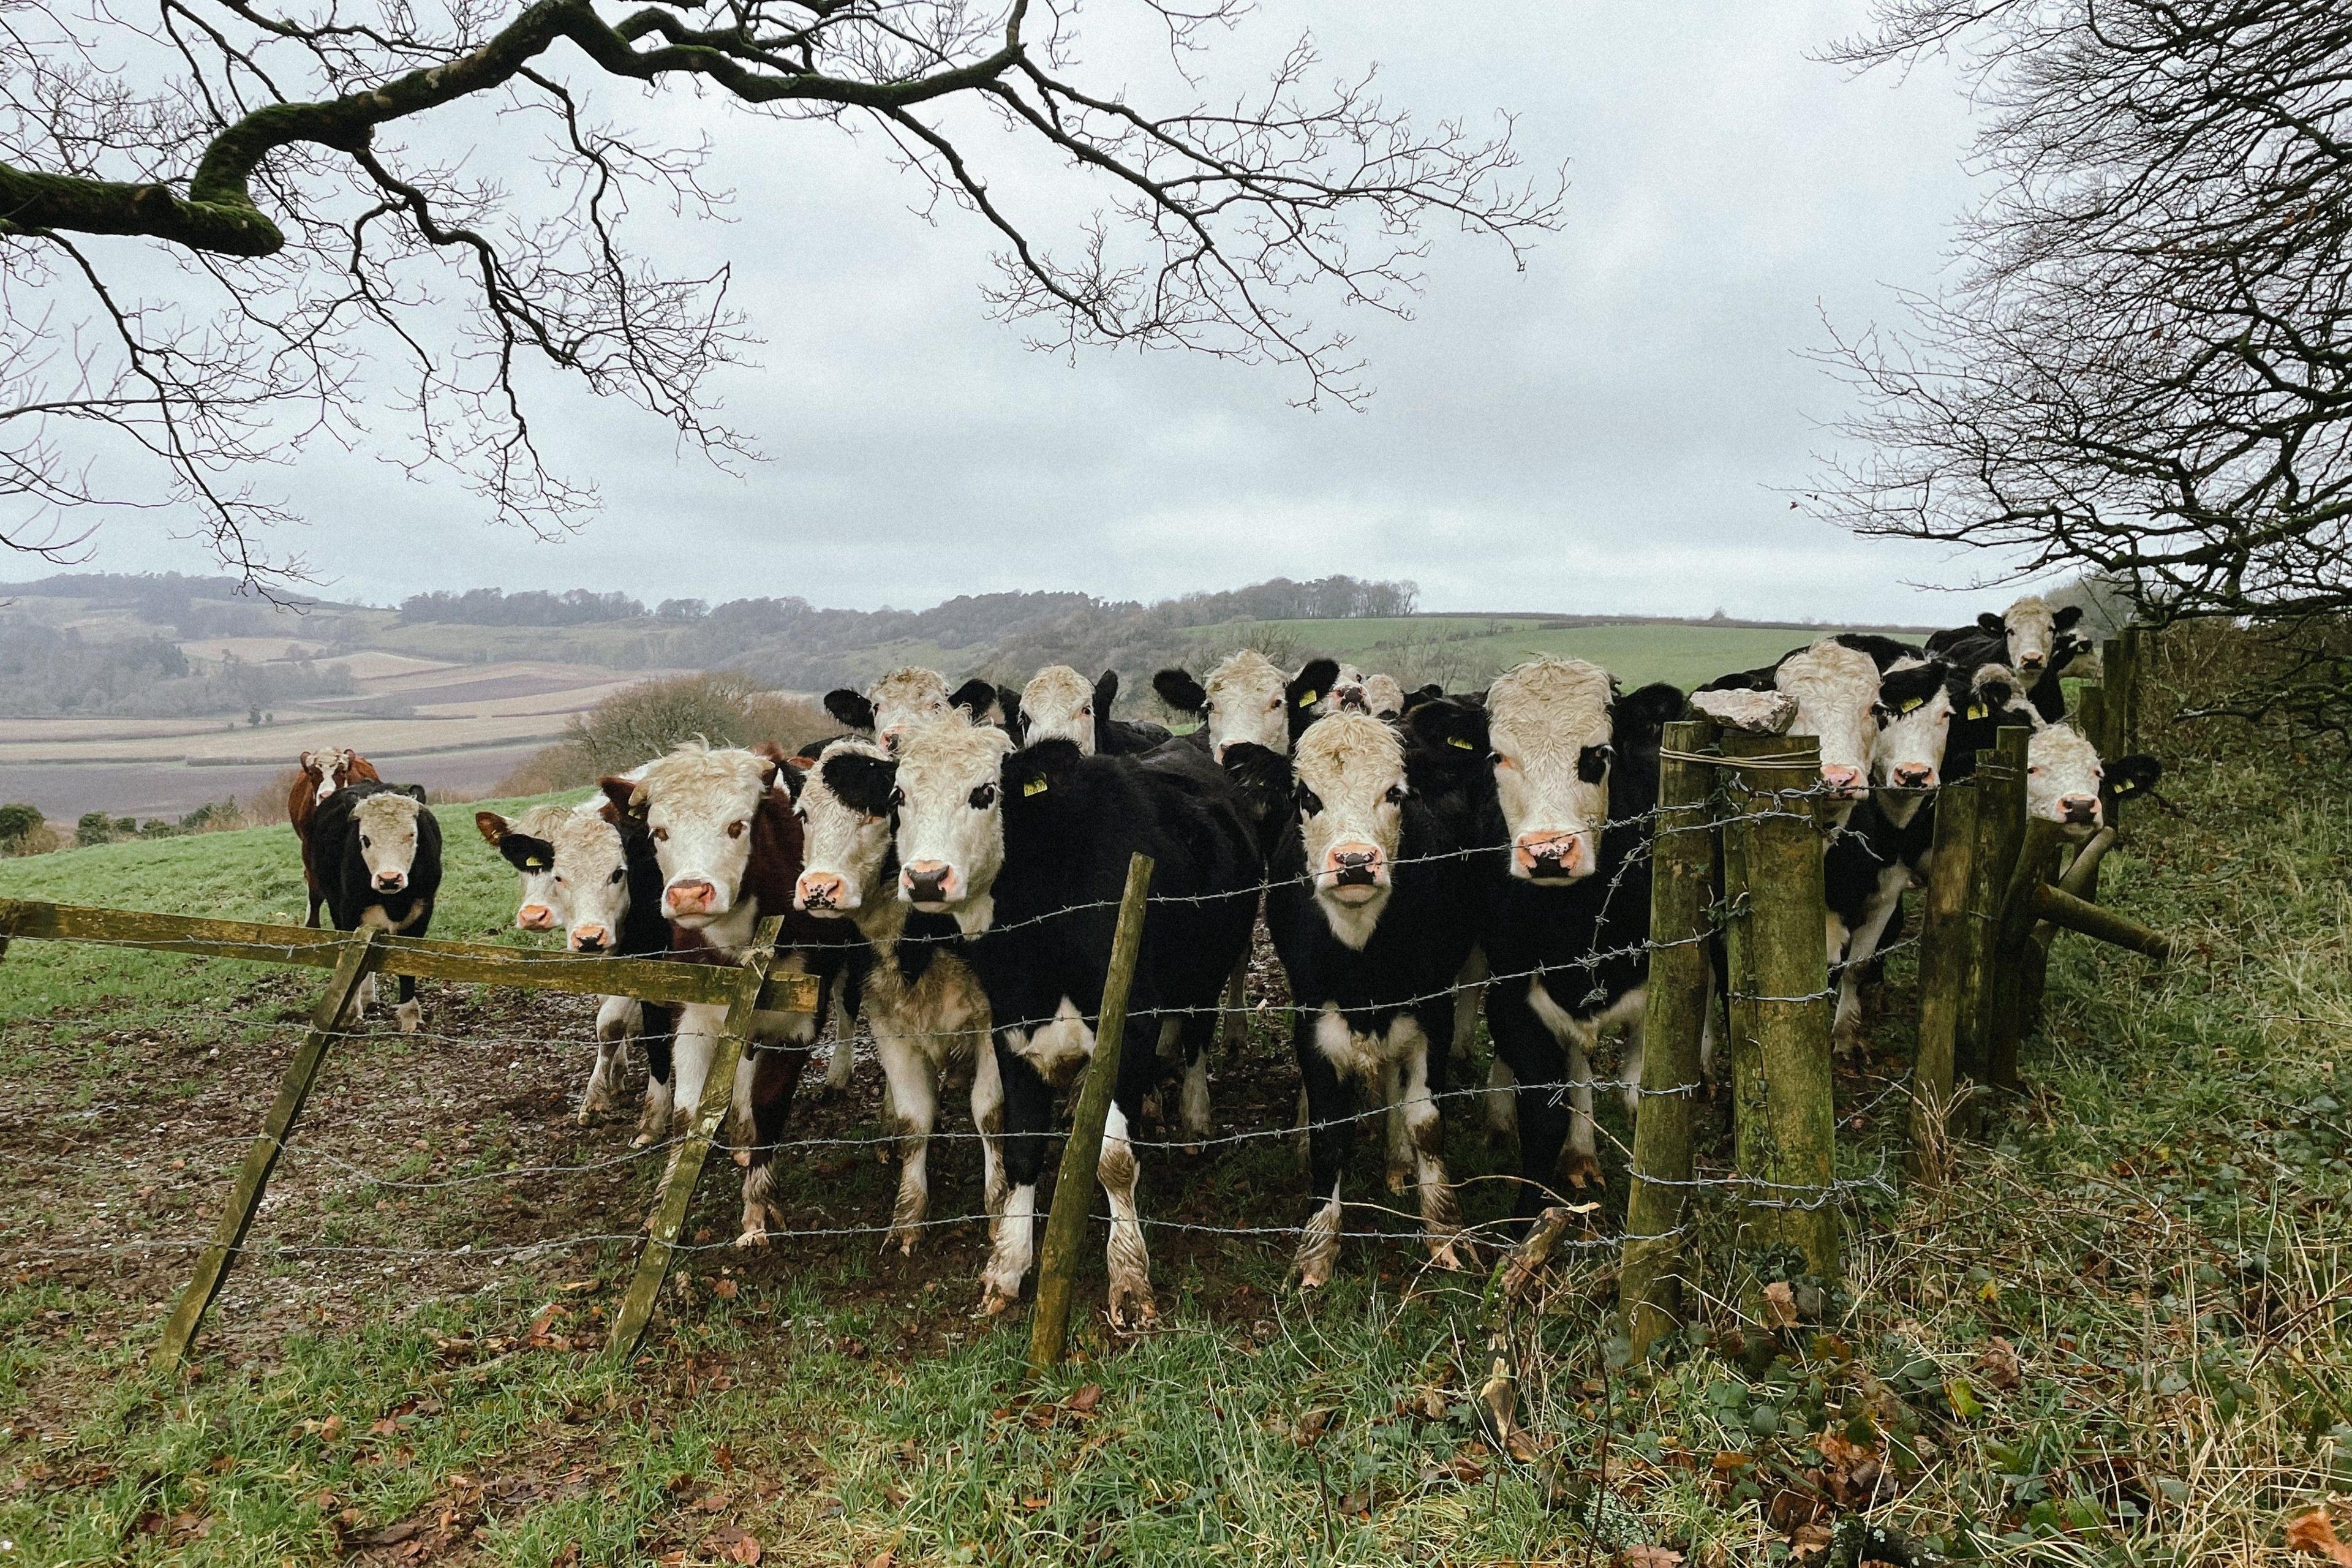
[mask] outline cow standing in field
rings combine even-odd
[[[669,929],[660,911],[662,879],[648,831],[625,807],[603,792],[576,806],[532,806],[510,823],[492,812],[478,813],[477,827],[520,874],[526,899],[517,922],[526,930],[562,929],[570,952],[631,957],[658,957],[669,948]],[[622,1056],[632,1038],[642,1043],[647,1059],[646,1092],[633,1146],[645,1147],[667,1135],[672,1114],[673,1008],[622,995],[605,995],[596,1016],[598,1055],[576,1116],[586,1126],[599,1111],[613,1110]]]
[[[1927,637],[1927,649],[1961,666],[2004,665],[2023,682],[2026,696],[2043,722],[2055,723],[2066,716],[2066,703],[2061,675],[2092,647],[2089,639],[2076,631],[2083,614],[2081,605],[2052,606],[2038,595],[2026,595],[2000,614],[1983,613],[1973,625],[1938,631]]]
[[[1035,1205],[1056,1087],[1075,1078],[1092,1052],[1121,895],[1131,854],[1147,853],[1157,863],[1129,1010],[1131,1040],[1123,1051],[1098,1168],[1113,1216],[1108,1256],[1111,1316],[1121,1324],[1154,1316],[1147,1248],[1137,1208],[1138,1164],[1129,1132],[1159,1074],[1150,1031],[1181,1036],[1191,1057],[1213,1027],[1223,982],[1248,944],[1256,903],[1258,850],[1226,777],[1199,749],[1171,745],[1144,758],[1086,757],[1068,741],[1048,741],[1015,752],[1000,731],[938,725],[908,733],[893,771],[902,895],[918,911],[951,913],[969,942],[970,960],[987,994],[1003,1102],[1006,1194],[983,1282],[982,1309],[994,1312],[1016,1300],[1033,1258]]]
[[[310,828],[317,805],[354,783],[381,782],[376,769],[367,759],[346,748],[327,748],[302,752],[298,758],[298,776],[289,790],[288,804],[289,819],[300,847],[309,905],[305,926],[318,928],[323,895],[320,868],[313,855]]]
[[[803,827],[779,779],[783,764],[757,752],[688,743],[644,767],[637,781],[607,780],[606,790],[647,828],[663,879],[659,908],[671,927],[670,952],[686,961],[735,964],[746,952],[762,915],[783,916],[775,973],[809,973],[820,982],[819,1006],[813,1012],[762,1011],[755,1014],[734,1088],[735,1113],[730,1123],[738,1163],[746,1166],[740,1246],[764,1245],[770,1219],[782,1219],[772,1198],[775,1149],[824,1015],[826,994],[840,977],[853,933],[793,908],[793,889],[803,868]],[[716,1004],[682,1006],[673,1059],[675,1124],[680,1131],[699,1104],[727,1009]]]
[[[1116,670],[1106,670],[1091,685],[1070,666],[1055,665],[1039,670],[1019,694],[1014,709],[1015,722],[1009,727],[1018,744],[1024,745],[1049,739],[1066,739],[1077,745],[1083,754],[1139,754],[1169,741],[1171,733],[1162,725],[1112,717],[1120,681]]]
[[[425,805],[422,786],[396,786],[376,782],[340,787],[313,814],[305,843],[320,870],[327,909],[337,931],[376,929],[400,936],[427,935],[442,875],[441,839],[437,821]],[[395,1017],[402,1032],[414,1034],[421,1026],[421,1008],[415,999],[415,977],[399,975]],[[373,973],[363,983],[351,1016],[359,1016],[376,994]]]
[[[1456,1249],[1461,1216],[1444,1159],[1443,1120],[1433,1095],[1443,1093],[1453,1006],[1450,987],[1465,962],[1478,921],[1477,871],[1462,854],[1460,826],[1443,817],[1412,784],[1406,747],[1392,727],[1351,710],[1323,718],[1302,733],[1294,751],[1297,801],[1269,866],[1266,919],[1290,984],[1294,1044],[1307,1100],[1311,1190],[1321,1204],[1303,1233],[1294,1265],[1303,1287],[1328,1281],[1342,1231],[1342,1187],[1354,1139],[1357,1090],[1369,1090],[1375,1103],[1398,1106],[1407,1131],[1425,1240],[1435,1260],[1451,1268],[1468,1262]],[[1462,767],[1440,752],[1423,765]]]
[[[811,915],[852,923],[868,950],[850,971],[888,1087],[887,1114],[901,1132],[901,1176],[887,1241],[912,1254],[929,1210],[928,1143],[936,1125],[940,1084],[953,1071],[971,1074],[971,1112],[982,1141],[986,1208],[993,1218],[1003,1202],[1004,1180],[999,1142],[1003,1107],[986,994],[962,953],[961,930],[949,914],[915,911],[898,895],[894,762],[880,746],[852,739],[833,743],[802,784],[795,808],[805,826],[805,865],[795,886],[794,905]]]

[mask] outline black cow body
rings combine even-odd
[[[362,802],[378,795],[404,794],[422,803],[424,788],[363,782],[346,786],[315,809],[307,838],[320,874],[321,889],[334,929],[349,931],[369,927],[405,936],[425,936],[428,931],[442,875],[441,839],[436,818],[420,804],[415,812],[415,846],[402,889],[389,893],[376,887],[365,858],[359,809]],[[415,1029],[415,976],[398,976],[399,1006],[403,1028]],[[370,976],[362,1000],[373,996],[373,982]]]

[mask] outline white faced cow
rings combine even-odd
[[[1286,676],[1265,655],[1245,648],[1224,658],[1212,668],[1205,681],[1196,681],[1182,668],[1164,669],[1154,677],[1154,689],[1171,709],[1201,716],[1204,741],[1213,755],[1222,761],[1229,747],[1244,742],[1258,745],[1278,755],[1287,755],[1294,738],[1325,710],[1340,668],[1335,659],[1312,658],[1294,675]]]
[[[300,845],[309,903],[306,925],[317,928],[324,895],[319,869],[310,848],[310,825],[318,805],[354,783],[379,782],[379,773],[366,758],[347,748],[328,748],[305,751],[298,758],[298,773],[288,796],[289,821]]]
[[[2058,676],[2093,646],[2089,638],[2076,631],[2084,611],[2080,605],[2053,607],[2038,595],[2026,595],[2000,615],[1983,613],[1973,625],[1937,631],[1927,639],[1927,648],[1962,665],[2002,664],[2015,672],[2041,719],[2053,723],[2065,717],[2067,701]]]
[[[1725,676],[1702,687],[1701,690],[1777,690],[1793,700],[1797,710],[1785,732],[1817,738],[1823,788],[1833,806],[1835,826],[1843,827],[1855,805],[1867,795],[1877,729],[1874,716],[1883,666],[1871,651],[1832,637],[1786,655],[1772,667]]]
[[[907,666],[888,672],[862,692],[844,688],[826,692],[824,701],[828,713],[850,730],[871,735],[887,747],[894,747],[899,738],[913,727],[938,722],[957,716],[943,676],[934,669]]]
[[[992,1217],[1002,1208],[1004,1184],[999,1142],[1003,1107],[985,993],[961,952],[961,933],[951,917],[915,912],[898,897],[894,767],[886,750],[858,740],[843,740],[829,746],[801,787],[795,807],[806,829],[804,867],[796,882],[794,905],[813,916],[852,923],[871,949],[860,982],[859,1011],[871,1029],[888,1087],[888,1113],[901,1134],[902,1173],[888,1239],[910,1255],[919,1239],[928,1205],[927,1144],[936,1124],[940,1082],[951,1071],[971,1074],[971,1110],[982,1136],[986,1205]]]
[[[2068,724],[2059,723],[2038,730],[2029,741],[2027,805],[2029,819],[2045,819],[2062,824],[2070,841],[2085,840],[2105,824],[2102,786],[2121,796],[2149,788],[2161,775],[2161,763],[2152,756],[2136,754],[2103,763],[2092,742]]]
[[[308,841],[320,869],[327,908],[338,931],[374,928],[398,936],[427,935],[442,874],[441,840],[437,821],[425,805],[423,787],[367,783],[340,789],[313,814]],[[415,999],[415,977],[400,975],[395,1016],[403,1033],[421,1027],[421,1008]],[[369,975],[355,998],[352,1015],[357,1016],[375,996],[374,975]]]

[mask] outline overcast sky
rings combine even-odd
[[[766,454],[738,478],[677,450],[666,425],[625,408],[558,398],[540,416],[558,464],[600,484],[606,508],[558,544],[487,524],[457,487],[415,488],[368,460],[319,458],[296,477],[297,498],[318,521],[299,542],[336,596],[383,601],[425,588],[620,587],[646,598],[796,594],[823,605],[922,606],[962,592],[1050,587],[1139,599],[1328,572],[1417,580],[1425,607],[1939,620],[1993,596],[1926,593],[1908,584],[1963,584],[1979,563],[1932,547],[1860,543],[1789,508],[1843,395],[1801,352],[1824,342],[1823,314],[1847,329],[1895,315],[1890,288],[1935,286],[1952,218],[1969,202],[1966,104],[1937,72],[1853,79],[1807,57],[1864,20],[1860,3],[1504,3],[1438,6],[1275,3],[1261,26],[1219,47],[1222,73],[1270,63],[1281,35],[1311,28],[1334,69],[1378,61],[1387,95],[1428,117],[1513,110],[1530,167],[1569,163],[1567,222],[1515,273],[1499,246],[1440,233],[1414,321],[1352,319],[1377,391],[1365,411],[1294,409],[1296,374],[1163,354],[1038,355],[982,309],[989,236],[961,212],[927,226],[879,149],[819,127],[750,126],[679,95],[633,113],[725,129],[715,179],[738,192],[733,224],[696,224],[688,246],[734,262],[739,297],[767,345],[722,385],[730,416]],[[202,555],[135,519],[108,526],[97,566],[203,570]],[[1118,84],[1150,71],[1139,42],[1088,32],[1086,80]]]

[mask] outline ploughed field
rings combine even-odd
[[[792,1235],[736,1253],[737,1173],[715,1159],[688,1225],[688,1252],[638,1366],[614,1369],[594,1354],[659,1171],[616,1119],[583,1130],[572,1114],[592,1056],[587,1001],[425,985],[425,1035],[403,1038],[380,1016],[336,1048],[184,1385],[155,1380],[144,1363],[321,981],[320,973],[18,942],[0,966],[0,1431],[1,1561],[178,1563],[1245,1563],[1617,1562],[1765,1563],[1816,1545],[1843,1510],[2017,1563],[2289,1563],[2280,1527],[2352,1475],[2352,802],[2339,773],[2281,760],[2177,766],[2107,867],[2104,898],[2187,939],[2172,970],[2068,937],[2054,951],[2048,1027],[2026,1045],[2027,1098],[1996,1108],[1986,1142],[1959,1148],[1940,1192],[1902,1191],[1898,1170],[1913,954],[1896,955],[1868,1057],[1841,1067],[1842,1176],[1888,1175],[1847,1211],[1852,1279],[1803,1323],[1738,1336],[1720,1302],[1655,1366],[1626,1369],[1609,1318],[1611,1247],[1578,1254],[1520,1339],[1534,1464],[1501,1459],[1479,1437],[1469,1400],[1486,1368],[1482,1279],[1429,1275],[1403,1213],[1349,1212],[1399,1239],[1348,1244],[1332,1287],[1306,1300],[1284,1284],[1289,1238],[1215,1234],[1298,1224],[1311,1205],[1281,1136],[1221,1142],[1198,1157],[1146,1148],[1142,1201],[1152,1245],[1163,1321],[1135,1339],[1103,1325],[1099,1218],[1081,1260],[1079,1358],[1034,1394],[1018,1386],[1026,1312],[974,1321],[984,1226],[939,1226],[912,1260],[877,1252],[894,1184],[870,1060],[845,1097],[802,1100],[781,1173]],[[282,827],[79,849],[0,864],[0,895],[288,921],[303,908],[292,835]],[[1214,1069],[1219,1138],[1286,1127],[1297,1077],[1273,1011]],[[513,875],[446,807],[447,868],[435,936],[512,942]],[[1448,1101],[1447,1151],[1474,1222],[1502,1213],[1507,1157],[1466,1098]],[[931,1154],[934,1217],[979,1211],[979,1160],[956,1092]],[[1626,1123],[1604,1096],[1604,1131],[1601,1234],[1621,1223]],[[1701,1284],[1734,1289],[1722,1207],[1702,1200]],[[1376,1138],[1364,1137],[1348,1196],[1383,1205]],[[1281,1001],[1279,974],[1262,947],[1252,995]],[[1704,1119],[1709,1168],[1722,1165],[1720,1096]]]

